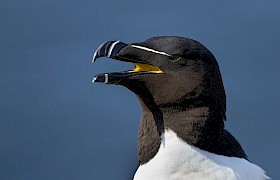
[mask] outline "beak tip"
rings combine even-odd
[[[92,57],[92,60],[91,60],[93,64],[96,60],[97,58],[96,55],[97,57],[97,52],[95,52]]]
[[[92,79],[92,83],[98,82],[108,84],[109,80],[109,74],[107,73],[103,74],[97,75]]]
[[[93,82],[94,84],[97,79],[96,75],[92,80],[92,84]]]

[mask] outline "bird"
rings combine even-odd
[[[99,46],[93,55],[92,61],[95,62],[97,58],[105,57],[134,64],[135,69],[118,72],[98,73],[91,81],[113,85],[119,85],[127,88],[136,95],[142,109],[142,115],[138,134],[137,153],[139,166],[134,176],[134,180],[233,180],[261,180],[270,179],[262,168],[248,160],[247,156],[240,144],[229,131],[225,130],[226,112],[226,95],[218,63],[213,54],[203,45],[194,39],[176,36],[156,36],[142,42],[128,43],[114,40],[105,42]]]

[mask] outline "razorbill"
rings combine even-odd
[[[218,64],[214,56],[207,48],[197,41],[187,38],[170,36],[152,37],[144,42],[127,44],[119,41],[109,41],[100,45],[93,55],[93,61],[101,57],[108,57],[117,60],[134,63],[136,69],[120,72],[101,73],[95,76],[92,81],[124,86],[136,94],[142,108],[142,115],[138,137],[138,159],[140,165],[135,175],[134,180],[253,180],[262,180],[269,179],[262,168],[250,162],[238,141],[223,127],[226,117],[226,96]]]

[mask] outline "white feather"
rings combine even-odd
[[[170,130],[166,130],[162,138],[164,141],[161,145],[159,150],[155,157],[145,164],[140,166],[139,167],[134,177],[134,180],[261,180],[270,179],[267,175],[266,177],[264,170],[258,166],[250,162],[245,159],[233,157],[229,157],[220,155],[213,154],[190,145],[181,140],[174,132]]]

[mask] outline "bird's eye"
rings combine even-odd
[[[172,62],[175,62],[179,61],[181,57],[177,54],[171,54],[173,55],[169,56],[169,60]]]

